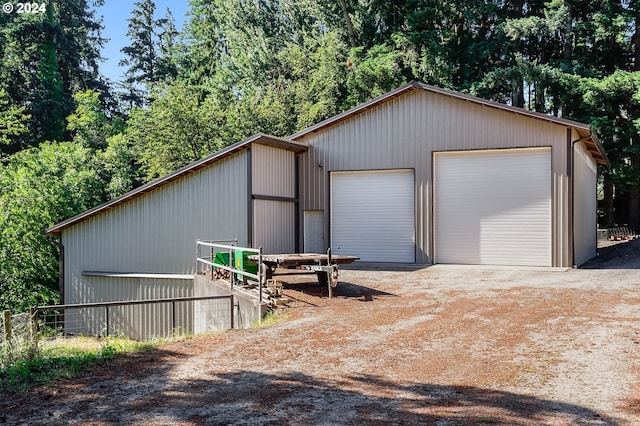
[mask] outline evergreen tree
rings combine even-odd
[[[47,3],[46,13],[28,14],[0,14],[0,89],[5,91],[10,108],[24,108],[24,113],[30,117],[26,123],[29,131],[13,137],[10,144],[0,146],[0,151],[10,154],[29,146],[35,146],[47,139],[61,140],[65,138],[64,118],[74,110],[73,92],[95,87],[108,90],[98,75],[97,64],[100,59],[99,52],[104,42],[101,36],[102,27],[86,0],[60,0]]]
[[[125,83],[128,91],[125,95],[124,100],[135,106],[141,106],[145,104],[149,89],[152,85],[176,75],[176,71],[173,56],[174,52],[175,40],[177,34],[174,21],[169,8],[166,16],[161,19],[154,18],[156,7],[153,0],[144,0],[134,3],[135,7],[129,19],[127,36],[131,39],[131,44],[120,49],[127,56],[118,64],[129,67],[125,73]]]

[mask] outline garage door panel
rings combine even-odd
[[[415,262],[415,248],[414,179],[412,170],[386,170],[382,171],[336,172],[331,173],[331,245],[335,253],[359,256],[364,261]]]
[[[434,206],[435,214],[436,263],[448,263],[503,265],[524,265],[551,266],[551,162],[550,149],[517,149],[515,150],[455,153],[437,153],[434,158],[435,194]]]

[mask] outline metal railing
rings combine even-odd
[[[262,302],[263,298],[264,276],[265,278],[264,267],[262,260],[262,248],[255,249],[237,246],[237,239],[233,240],[224,240],[210,241],[196,240],[196,263],[201,263],[210,267],[212,271],[215,269],[221,269],[229,272],[229,278],[230,290],[233,290],[234,286],[237,282],[237,275],[254,279],[258,285],[259,302]],[[234,251],[241,251],[255,254],[258,256],[257,265],[257,274],[252,273],[234,266]],[[229,253],[229,264],[225,265],[215,262],[216,254],[221,250]],[[208,252],[208,256],[203,256],[203,247]],[[233,244],[220,244],[225,242]]]
[[[169,323],[169,335],[175,335],[177,330],[188,328],[178,324],[176,307],[189,302],[228,299],[229,303],[228,311],[230,328],[234,328],[234,295],[224,295],[222,296],[209,296],[183,297],[164,299],[154,299],[130,301],[102,302],[78,304],[39,306],[31,309],[31,327],[35,335],[47,336],[64,335],[85,335],[108,336],[112,334],[123,334],[129,337],[139,338],[141,336],[131,336],[129,330],[124,330],[119,326],[124,323],[130,324],[131,331],[141,334],[142,325],[133,318],[127,318],[127,310],[117,308],[136,306],[147,306],[164,304],[170,306]],[[140,312],[134,313],[130,312],[131,316],[144,317]],[[157,329],[164,329],[163,325],[154,324]],[[118,318],[113,317],[117,313]]]

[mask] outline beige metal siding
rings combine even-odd
[[[254,247],[262,247],[264,254],[293,253],[295,245],[295,218],[296,212],[294,203],[268,200],[254,200]]]
[[[82,293],[75,296],[83,297],[93,302],[106,301],[125,301],[187,297],[193,295],[193,280],[109,277],[85,276],[83,280]],[[136,339],[144,339],[168,336],[172,331],[172,308],[170,303],[109,307],[109,335],[124,335]],[[102,308],[90,308],[74,309],[65,311],[65,332],[77,334],[104,335],[106,331],[106,309]],[[177,302],[175,309],[176,328],[184,332],[193,332],[193,302]],[[114,293],[118,295],[117,299],[113,298]]]
[[[252,246],[263,248],[264,253],[290,253],[295,251],[297,205],[296,201],[295,168],[296,157],[294,152],[274,147],[257,144],[253,144],[251,150],[252,177],[253,231]],[[277,197],[280,199],[260,199],[260,197]]]
[[[567,223],[568,210],[567,197],[567,147],[566,128],[560,125],[425,91],[413,91],[315,133],[310,133],[296,141],[310,144],[309,152],[301,154],[300,183],[302,210],[325,210],[325,234],[329,236],[329,172],[337,171],[406,168],[415,169],[416,195],[416,263],[431,263],[433,246],[432,225],[432,171],[431,154],[435,151],[530,147],[552,147],[553,266],[567,265],[570,257]]]
[[[295,198],[295,153],[291,151],[264,145],[254,143],[251,148],[252,176],[252,193],[258,195],[265,195]]]
[[[574,162],[573,176],[574,198],[573,221],[574,243],[574,263],[578,266],[596,255],[597,239],[596,233],[597,223],[597,206],[596,191],[597,169],[594,161],[587,150],[583,142],[579,142],[574,145]]]
[[[195,273],[195,239],[222,239],[239,237],[239,244],[247,244],[247,151],[242,151],[228,157],[209,167],[203,168],[110,210],[72,226],[62,232],[62,241],[65,247],[65,303],[83,303],[99,301],[130,300],[138,294],[140,298],[144,295],[131,288],[131,281],[120,278],[89,279],[81,275],[83,271],[191,274]],[[178,294],[185,283],[168,283],[162,280],[163,285],[151,286],[144,297],[161,297],[165,294]]]

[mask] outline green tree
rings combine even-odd
[[[134,4],[134,8],[128,21],[128,30],[127,35],[130,39],[131,44],[120,49],[125,55],[125,59],[121,60],[119,65],[128,67],[125,73],[125,82],[130,90],[126,95],[125,100],[135,106],[143,106],[147,101],[148,89],[156,83],[175,76],[176,72],[173,58],[177,33],[172,15],[169,8],[165,17],[160,19],[154,18],[156,6],[153,0],[142,0]]]
[[[393,89],[406,82],[400,63],[400,53],[391,46],[384,44],[366,50],[362,47],[351,49],[349,57],[349,69],[347,80],[348,95],[346,103],[350,107],[366,101]]]
[[[73,140],[83,146],[95,149],[106,149],[106,138],[111,136],[113,132],[111,124],[107,118],[102,104],[99,99],[100,93],[90,90],[76,93],[73,98],[77,105],[76,109],[72,114],[67,117],[67,130],[71,131]]]
[[[206,156],[227,145],[238,140],[238,135],[229,131],[227,125],[229,117],[225,110],[219,108],[217,97],[209,95],[205,88],[190,86],[181,82],[176,82],[170,85],[156,88],[153,94],[154,99],[147,109],[135,108],[131,113],[125,135],[131,146],[135,146],[136,156],[139,160],[145,181],[167,174],[191,162]]]
[[[31,148],[11,156],[6,165],[0,165],[0,241],[0,309],[9,309],[15,312],[25,311],[32,306],[57,302],[58,285],[57,247],[42,233],[45,229],[58,222],[96,205],[102,201],[102,185],[98,171],[100,166],[95,162],[90,150],[73,143],[47,143],[37,148]]]
[[[122,133],[119,133],[110,137],[106,140],[107,146],[105,150],[97,154],[99,159],[104,166],[105,180],[105,190],[106,194],[109,199],[122,195],[127,192],[140,185],[142,181],[140,174],[140,167],[138,163],[137,151],[133,142]]]
[[[91,88],[107,91],[105,84],[100,80],[97,65],[104,40],[100,35],[102,27],[86,0],[60,0],[47,3],[46,13],[28,14],[0,14],[0,88],[5,91],[10,108],[24,108],[25,115],[31,116],[26,123],[29,131],[13,138],[11,144],[0,146],[1,151],[9,154],[29,146],[36,146],[46,139],[65,139],[65,126],[64,119],[75,107],[72,96],[75,91]]]
[[[25,123],[30,117],[24,113],[25,107],[16,108],[15,106],[10,106],[4,91],[0,89],[0,144],[10,145],[14,137],[19,136],[27,132],[28,129]]]

